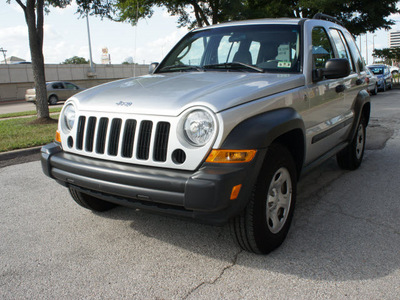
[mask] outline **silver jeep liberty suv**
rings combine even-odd
[[[94,211],[106,211],[117,205],[187,217],[213,224],[230,223],[234,238],[243,249],[257,253],[267,253],[278,247],[284,240],[288,232],[295,207],[297,182],[301,173],[336,154],[339,166],[346,169],[359,168],[363,157],[367,125],[370,114],[370,103],[365,81],[365,67],[352,35],[332,18],[319,14],[312,19],[265,19],[221,24],[191,31],[174,47],[160,64],[153,64],[149,75],[112,82],[76,94],[66,102],[60,116],[56,142],[43,147],[41,153],[42,165],[44,173],[69,189],[73,199],[80,205]]]

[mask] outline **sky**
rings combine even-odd
[[[119,23],[93,16],[89,16],[90,33],[93,63],[101,63],[102,48],[107,47],[111,57],[111,63],[119,64],[131,56],[135,62],[142,63],[159,62],[162,58],[189,30],[177,27],[177,18],[169,16],[167,12],[161,9],[156,9],[153,18],[139,21],[138,26],[134,27],[127,23]],[[44,28],[44,53],[45,63],[61,63],[66,59],[74,56],[78,56],[89,59],[89,47],[86,18],[80,18],[76,11],[76,5],[71,5],[64,9],[51,8],[49,14],[45,15]],[[7,50],[6,57],[15,56],[31,61],[30,57],[27,26],[25,22],[23,11],[15,1],[11,0],[11,4],[7,4],[5,0],[0,0],[0,44],[0,48]],[[0,52],[0,61],[4,59]]]
[[[159,62],[182,36],[188,32],[187,28],[177,28],[177,17],[172,17],[163,9],[157,8],[152,18],[139,21],[135,27],[127,23],[120,23],[92,16],[89,19],[93,63],[101,63],[102,48],[107,47],[111,57],[111,63],[119,64],[131,57],[135,63],[144,63]],[[45,63],[54,64],[62,63],[65,59],[77,56],[89,59],[89,51],[86,19],[76,14],[76,5],[74,4],[64,9],[51,8],[51,12],[45,16],[44,35],[44,53]],[[7,50],[6,57],[15,56],[31,61],[30,57],[27,28],[22,10],[14,0],[8,5],[5,0],[0,0],[0,48]],[[372,63],[373,41],[376,49],[388,48],[388,31],[381,30],[367,35],[367,44],[364,35],[357,39],[357,44],[361,49],[362,55],[366,58],[366,44],[368,47],[368,56],[367,63]],[[394,15],[390,17],[396,21],[393,30],[400,30],[400,15]],[[5,59],[0,56],[0,60]]]

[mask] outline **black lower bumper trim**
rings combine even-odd
[[[189,217],[210,223],[222,223],[238,213],[245,207],[256,177],[262,164],[257,161],[266,153],[260,150],[252,162],[244,164],[205,164],[198,170],[193,172],[189,171],[173,170],[132,165],[105,161],[64,152],[58,144],[50,144],[42,148],[42,165],[44,173],[65,186],[70,186],[104,200],[126,206]],[[230,200],[232,187],[241,184],[242,188],[237,199]]]

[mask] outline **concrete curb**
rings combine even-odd
[[[0,161],[3,161],[12,159],[24,156],[26,156],[34,154],[39,154],[42,146],[36,146],[38,147],[34,147],[25,149],[20,149],[2,153],[0,153]]]

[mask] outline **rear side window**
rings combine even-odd
[[[317,69],[324,68],[325,64],[328,59],[334,58],[334,53],[330,41],[326,32],[324,28],[320,27],[315,27],[312,32],[312,55],[313,69]]]
[[[330,29],[330,32],[332,36],[335,45],[338,53],[338,58],[344,58],[349,60],[351,71],[354,71],[353,65],[349,49],[348,48],[347,44],[343,35],[339,30],[335,29]]]
[[[344,34],[346,40],[351,52],[355,65],[357,65],[360,72],[365,70],[365,66],[360,54],[360,53],[352,35],[346,30],[345,29]]]

